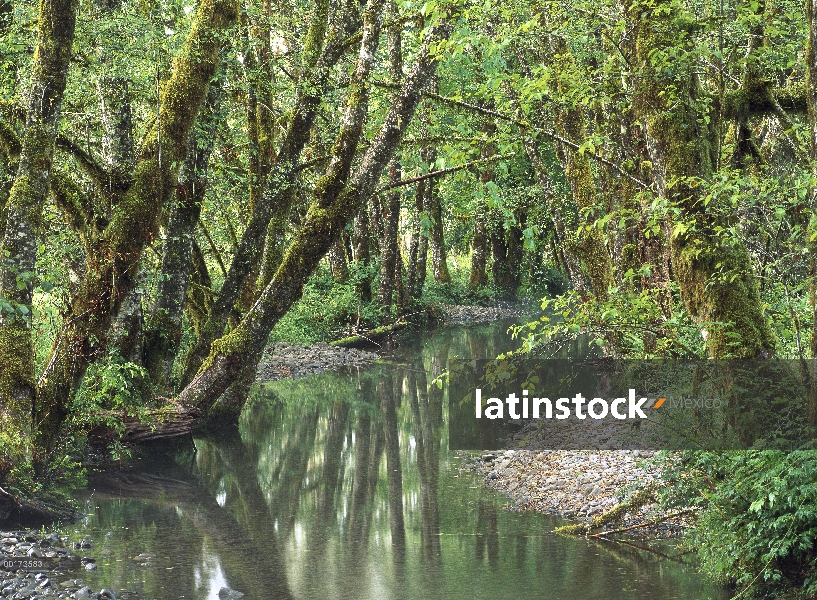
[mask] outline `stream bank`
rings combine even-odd
[[[268,346],[258,367],[257,380],[262,382],[309,376],[346,367],[360,367],[378,360],[384,353],[391,353],[390,345],[369,344],[369,350],[320,342],[306,346],[279,342]],[[529,306],[500,301],[496,306],[487,307],[481,306],[440,304],[434,307],[443,324],[483,323],[500,320],[518,318],[530,312]]]
[[[727,595],[704,580],[687,557],[661,555],[636,547],[556,535],[553,530],[565,521],[554,515],[502,510],[507,498],[482,485],[483,477],[462,469],[464,460],[448,450],[447,400],[433,379],[441,374],[450,355],[486,357],[507,351],[512,344],[505,323],[439,327],[396,349],[394,358],[357,368],[332,370],[307,377],[282,379],[259,385],[239,421],[239,427],[229,435],[195,437],[194,447],[162,462],[144,462],[106,477],[95,477],[75,496],[84,516],[81,521],[58,530],[62,546],[89,541],[92,548],[73,551],[97,559],[95,571],[78,566],[69,574],[50,577],[55,582],[91,588],[84,598],[99,598],[97,589],[114,591],[117,598],[222,600],[244,596],[244,600],[310,600],[317,598],[368,600],[514,600],[522,598],[605,600],[700,598],[726,599]],[[526,455],[492,456],[490,470],[515,468]]]
[[[530,511],[554,515],[589,524],[596,518],[626,501],[634,493],[660,481],[659,469],[648,462],[658,453],[636,450],[512,450],[484,452],[479,455],[467,455],[465,467],[483,476],[484,484],[510,498],[506,508],[513,511]],[[629,535],[657,537],[675,537],[682,533],[687,522],[684,517],[667,518],[654,501],[650,501],[624,513],[620,518],[601,529],[601,532],[628,528]],[[658,521],[657,525],[639,526]]]

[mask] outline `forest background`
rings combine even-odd
[[[817,2],[697,0],[538,2],[295,0],[125,0],[0,0],[0,491],[5,499],[44,496],[78,479],[88,433],[105,428],[114,454],[135,427],[151,424],[155,438],[239,415],[264,348],[271,339],[305,343],[358,333],[422,311],[427,305],[532,298],[561,320],[538,319],[520,335],[523,350],[588,334],[609,354],[625,358],[787,358],[801,362],[807,375],[817,359],[817,192]],[[808,595],[817,591],[817,463],[811,453],[717,455],[688,455],[671,496],[702,509],[695,540],[710,574],[737,585],[760,582]],[[811,422],[817,425],[817,396],[812,394]]]

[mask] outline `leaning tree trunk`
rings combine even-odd
[[[380,21],[372,13],[380,9],[379,2],[373,0],[367,8],[360,56],[349,88],[346,115],[337,139],[335,156],[326,174],[316,185],[315,196],[303,225],[294,239],[278,272],[238,327],[213,344],[211,354],[198,374],[179,396],[180,403],[207,411],[214,401],[247,365],[257,365],[271,329],[301,295],[304,284],[336,238],[374,190],[382,172],[402,137],[419,101],[423,87],[436,69],[436,58],[430,55],[429,46],[449,34],[448,22],[429,28],[419,55],[399,94],[395,99],[378,133],[366,151],[354,176],[349,175],[365,117],[368,97],[367,80],[374,58]]]
[[[324,47],[322,35],[311,36],[313,46],[305,49],[305,53],[318,56],[309,72],[310,76],[299,89],[295,102],[295,109],[273,166],[267,178],[267,184],[263,196],[256,204],[232,261],[224,282],[215,299],[213,308],[202,328],[201,335],[187,355],[182,384],[187,385],[193,378],[210,352],[212,342],[222,335],[245,283],[253,272],[257,272],[258,260],[267,239],[270,222],[281,222],[281,214],[288,215],[291,200],[295,171],[301,152],[309,138],[309,134],[324,96],[328,89],[331,74],[334,66],[343,55],[347,39],[358,28],[355,19],[340,19],[336,27],[331,29]]]
[[[42,209],[48,194],[57,126],[66,83],[75,31],[76,0],[41,0],[39,8],[38,36],[28,100],[25,131],[20,151],[17,174],[5,207],[4,237],[0,246],[0,296],[4,301],[0,308],[0,429],[14,439],[21,439],[26,446],[30,441],[32,408],[36,403],[37,390],[34,372],[34,346],[30,324],[37,245],[37,231],[41,227]]]
[[[671,230],[670,253],[673,272],[688,311],[701,329],[711,355],[716,358],[734,356],[747,358],[767,356],[774,352],[776,342],[763,309],[749,254],[739,239],[720,240],[712,231],[714,217],[708,210],[702,196],[706,187],[695,183],[709,180],[713,173],[712,141],[706,118],[700,111],[702,91],[695,73],[695,65],[673,58],[676,67],[670,70],[653,66],[680,46],[684,18],[671,0],[657,0],[651,10],[644,11],[642,4],[631,4],[630,15],[636,28],[636,64],[640,77],[634,103],[638,120],[645,124],[658,192],[679,210],[670,223]],[[740,346],[734,346],[736,333]],[[675,181],[671,188],[666,184]]]

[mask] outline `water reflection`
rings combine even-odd
[[[656,598],[727,597],[701,583],[693,568],[650,551],[552,536],[556,520],[538,515],[521,515],[502,510],[503,501],[467,473],[456,470],[457,459],[447,451],[446,407],[442,390],[435,384],[449,356],[489,357],[506,349],[509,342],[502,326],[438,329],[424,347],[411,349],[402,357],[369,368],[265,385],[256,389],[237,431],[195,441],[195,451],[139,470],[95,478],[86,497],[89,518],[70,532],[78,539],[88,534],[94,541],[100,569],[85,578],[94,586],[137,591],[142,598],[216,598],[223,587],[241,591],[247,599],[328,598],[349,599]]]

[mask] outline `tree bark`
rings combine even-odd
[[[369,217],[367,206],[363,205],[354,220],[353,238],[354,246],[354,258],[359,264],[364,266],[368,265],[371,259],[370,246]],[[368,303],[372,300],[371,279],[367,274],[359,283],[358,292],[362,302]]]
[[[387,193],[384,214],[384,233],[381,245],[381,263],[380,282],[378,292],[378,302],[381,308],[387,310],[392,306],[395,287],[398,253],[399,253],[398,242],[401,190],[393,189]],[[389,76],[393,84],[398,84],[402,78],[402,48],[400,27],[394,27],[388,31],[389,55]],[[401,179],[402,171],[399,159],[396,155],[389,166],[389,183],[395,183]]]
[[[410,243],[403,301],[402,305],[404,312],[408,311],[415,297],[417,276],[419,247],[421,234],[420,221],[420,211],[415,210],[413,215],[410,211],[411,232]],[[420,183],[418,183],[417,193],[421,192],[420,191]]]
[[[308,139],[310,130],[329,85],[329,79],[334,66],[343,55],[346,40],[357,28],[356,20],[347,18],[341,20],[331,33],[324,49],[303,85],[299,87],[295,102],[295,110],[273,166],[267,178],[268,183],[263,196],[253,209],[252,215],[236,251],[224,282],[214,302],[214,306],[202,330],[202,334],[186,356],[186,365],[182,379],[182,385],[187,385],[199,370],[211,349],[212,342],[221,336],[245,283],[258,263],[258,258],[264,247],[264,241],[267,237],[269,223],[278,217],[289,213],[290,206],[288,202],[293,198],[291,191],[297,161]],[[346,3],[349,14],[355,14],[355,10]]]
[[[175,190],[178,172],[187,153],[188,136],[208,92],[211,80],[219,63],[219,52],[222,44],[219,32],[231,26],[237,18],[238,10],[236,0],[203,0],[198,6],[196,18],[182,50],[175,60],[171,75],[161,93],[159,114],[156,122],[146,133],[132,178],[132,183],[113,209],[111,219],[100,239],[96,255],[89,257],[88,273],[78,296],[71,301],[75,317],[65,323],[58,336],[42,377],[34,416],[40,427],[38,444],[48,456],[59,438],[61,424],[68,414],[70,393],[80,381],[88,365],[105,351],[108,331],[112,319],[118,313],[122,301],[137,285],[138,264],[145,245],[156,236],[163,207]]]
[[[484,287],[488,282],[486,270],[488,249],[487,225],[485,211],[487,207],[477,206],[474,210],[474,225],[472,243],[472,254],[468,288],[474,290]],[[489,163],[484,166],[479,175],[480,184],[484,187],[494,181],[494,163]],[[495,145],[492,141],[483,144],[481,148],[481,159],[489,159],[495,155]],[[494,135],[496,131],[496,125],[492,120],[484,119],[483,129],[489,137]]]
[[[557,143],[557,155],[564,169],[579,216],[579,229],[572,237],[572,250],[581,259],[590,281],[593,294],[598,301],[603,302],[607,299],[607,290],[614,283],[611,258],[606,246],[604,234],[594,224],[599,216],[600,206],[595,178],[589,158],[585,152]],[[560,136],[577,144],[582,144],[587,138],[584,109],[577,103],[572,106],[554,103],[554,127]],[[568,87],[569,76],[575,76],[575,61],[564,39],[558,36],[552,36],[550,42],[553,58],[552,65],[558,74],[557,92],[567,97],[571,91]]]
[[[166,237],[163,248],[155,302],[147,324],[145,364],[153,382],[165,391],[169,390],[169,378],[182,337],[183,310],[193,263],[193,246],[195,229],[200,217],[202,204],[207,187],[207,171],[217,128],[222,118],[220,108],[222,93],[221,81],[211,84],[202,114],[189,137],[187,155],[180,171],[174,204],[171,208]]]
[[[342,239],[338,238],[331,247],[328,254],[333,280],[338,283],[343,283],[348,280],[349,274],[345,251],[343,247]]]
[[[48,194],[57,127],[66,83],[75,31],[76,5],[75,0],[40,0],[37,30],[37,42],[27,107],[25,132],[22,140],[17,173],[5,207],[4,237],[0,246],[0,337],[0,429],[27,445],[31,442],[32,415],[37,393],[34,371],[34,346],[30,323],[37,248],[37,231],[41,227],[42,209]]]
[[[442,208],[438,188],[437,179],[431,179],[427,185],[424,201],[424,211],[428,216],[431,222],[429,233],[429,241],[431,245],[433,276],[436,283],[451,283],[451,278],[447,263],[444,235]]]
[[[710,132],[696,104],[702,92],[692,65],[681,62],[671,71],[655,68],[655,54],[676,50],[684,19],[691,19],[690,15],[681,15],[670,0],[658,0],[652,10],[644,11],[641,5],[630,5],[631,17],[636,28],[636,63],[641,83],[635,94],[635,108],[638,119],[645,124],[656,183],[660,194],[671,202],[680,211],[670,224],[671,230],[670,250],[673,272],[688,311],[701,328],[710,353],[715,358],[734,356],[741,358],[764,357],[774,353],[776,342],[762,307],[757,284],[748,253],[740,240],[721,241],[712,231],[713,219],[702,199],[702,193],[706,186],[695,185],[696,180],[709,180],[714,165]],[[735,347],[733,334],[737,334],[740,346]],[[666,184],[670,181],[676,182],[671,188]]]

